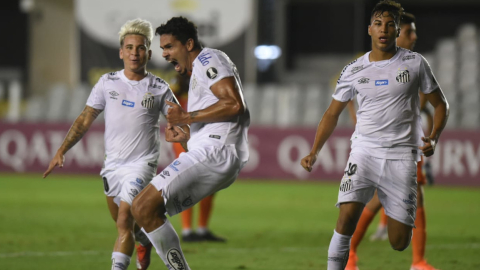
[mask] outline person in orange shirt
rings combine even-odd
[[[423,185],[427,183],[425,175],[422,169],[423,161],[423,156],[422,161],[417,163],[417,205],[415,227],[413,230],[412,245],[412,250],[413,254],[412,263],[410,270],[438,270],[427,263],[424,257],[425,253],[426,239],[426,219],[424,205]],[[365,207],[359,220],[351,241],[351,246],[348,263],[345,270],[358,270],[357,263],[358,258],[356,254],[356,250],[375,215],[381,210],[382,218],[379,226],[379,230],[370,239],[375,240],[379,239],[384,240],[388,238],[386,226],[386,222],[387,218],[383,210],[379,198],[375,192],[375,195]],[[397,46],[412,50],[414,48],[417,38],[415,22],[415,17],[409,13],[405,13],[401,16],[400,27],[400,35],[397,39]],[[426,100],[423,93],[419,90],[420,96],[420,103],[421,109],[427,116],[428,134],[431,130],[433,125],[433,120],[432,115],[426,106]],[[349,105],[349,109],[354,109],[353,103]]]
[[[208,225],[212,211],[214,194],[213,194],[200,201],[199,206],[200,209],[199,214],[198,226],[196,231],[192,230],[193,207],[186,210],[181,213],[182,229],[182,242],[199,242],[203,241],[222,242],[226,242],[226,239],[215,235],[208,229]],[[188,96],[189,82],[189,78],[178,75],[176,78],[176,82],[171,87],[179,102],[183,109],[187,109]],[[177,158],[185,151],[183,147],[180,143],[172,143],[172,146],[175,153],[175,157]]]

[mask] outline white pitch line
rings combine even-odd
[[[241,248],[206,248],[202,250],[208,253],[244,253],[272,251],[294,253],[316,252],[320,252],[327,249],[327,247],[291,247],[271,248],[267,247]],[[41,252],[29,251],[13,253],[0,253],[0,258],[33,257],[50,257],[73,256],[82,255],[89,256],[109,253],[111,251],[96,251],[92,250],[90,251],[63,251]],[[480,249],[480,243],[471,243],[467,244],[449,244],[427,245],[427,249]],[[188,246],[185,250],[188,252]]]
[[[84,255],[97,255],[103,253],[107,253],[103,251],[59,251],[45,252],[25,251],[26,252],[8,253],[0,253],[0,258],[4,258],[25,257],[44,257],[48,256],[57,257],[65,256]]]

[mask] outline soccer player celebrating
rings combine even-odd
[[[203,199],[198,203],[199,209],[198,226],[196,230],[192,229],[193,207],[186,209],[181,213],[182,233],[181,232],[183,242],[199,242],[203,241],[220,242],[226,242],[226,239],[215,235],[209,230],[208,225],[211,216],[213,205],[214,194],[212,194]],[[187,110],[189,81],[189,77],[178,74],[176,80],[178,82],[171,87],[179,102],[179,103],[183,109]],[[185,150],[181,143],[172,143],[174,153],[177,159]]]
[[[43,176],[46,177],[56,166],[63,167],[65,153],[79,141],[88,130],[92,123],[101,112],[105,111],[105,156],[104,165],[101,171],[108,207],[112,217],[116,223],[118,234],[112,254],[112,270],[127,269],[134,249],[134,222],[131,207],[132,201],[151,180],[155,176],[159,154],[159,113],[166,115],[170,106],[166,103],[178,103],[168,85],[165,81],[147,72],[146,67],[151,55],[150,45],[153,37],[153,29],[150,22],[139,19],[126,22],[119,32],[120,49],[119,55],[125,65],[123,70],[106,74],[102,76],[94,87],[87,101],[85,109],[75,121]],[[137,250],[137,268],[142,270],[148,268],[151,247],[148,238],[144,236]],[[139,229],[137,237],[143,234]],[[187,136],[178,133],[178,137]]]
[[[412,263],[411,270],[435,270],[435,268],[428,264],[424,258],[426,242],[426,219],[424,207],[423,185],[426,185],[426,178],[422,169],[423,157],[421,161],[417,163],[417,204],[415,226],[413,230],[412,243]],[[352,238],[349,260],[345,270],[358,270],[356,250],[375,215],[381,208],[381,204],[376,193],[372,200],[368,203],[364,209]],[[405,13],[401,16],[400,25],[400,35],[397,39],[397,46],[407,49],[413,50],[415,44],[417,39],[415,21],[415,17],[409,13]],[[426,102],[425,95],[420,90],[420,107],[422,111],[426,112],[427,120],[429,124],[427,130],[431,131],[432,116],[426,107]],[[386,230],[386,225],[382,225],[385,227],[380,230]]]
[[[249,157],[247,134],[250,118],[249,112],[243,98],[241,82],[236,67],[225,53],[214,49],[202,48],[198,41],[196,26],[184,17],[174,17],[156,29],[156,33],[160,36],[160,46],[163,50],[163,57],[174,66],[176,71],[183,75],[191,76],[188,99],[188,112],[184,111],[178,104],[168,102],[171,107],[168,112],[167,120],[169,125],[166,130],[166,140],[171,141],[187,141],[179,135],[178,125],[190,125],[191,138],[187,142],[189,151],[182,154],[158,175],[152,181],[134,200],[132,209],[135,219],[145,232],[168,269],[189,269],[180,246],[179,238],[165,214],[173,216],[191,207],[207,196],[232,184]]]
[[[448,104],[425,59],[419,54],[396,46],[396,38],[400,32],[400,17],[404,10],[397,2],[385,0],[376,5],[371,14],[371,23],[367,29],[372,41],[372,50],[346,66],[341,74],[331,103],[319,124],[311,152],[300,163],[307,171],[311,171],[322,147],[335,128],[340,114],[352,98],[356,95],[359,106],[355,131],[352,136],[352,150],[340,186],[337,205],[340,209],[339,216],[328,251],[328,270],[343,270],[348,260],[351,238],[355,230],[356,225],[365,205],[372,197],[376,189],[388,217],[388,233],[391,246],[395,250],[402,251],[409,245],[415,220],[417,199],[416,164],[420,159],[420,149],[426,157],[433,155],[439,138],[448,118]],[[435,107],[433,129],[429,136],[422,137],[423,132],[421,127],[419,89],[424,93],[426,98]]]

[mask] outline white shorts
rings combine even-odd
[[[151,180],[155,175],[157,169],[146,164],[144,165],[133,165],[123,166],[114,170],[103,172],[102,177],[104,184],[104,194],[110,197],[115,197],[114,202],[120,205],[120,201],[124,201],[131,205],[133,200],[140,192]]]
[[[340,186],[337,205],[338,208],[341,203],[350,202],[360,202],[365,204],[369,202],[373,196],[376,188],[380,200],[388,216],[400,222],[414,227],[417,203],[417,162],[413,160],[404,160],[398,159],[394,160],[377,158],[357,153],[351,153]]]
[[[183,153],[150,182],[158,191],[162,191],[166,210],[169,215],[173,216],[191,207],[204,198],[216,192],[229,186],[234,182],[238,175],[242,165],[236,153],[234,145],[228,145],[220,147],[210,146],[204,148],[194,149],[188,152]]]

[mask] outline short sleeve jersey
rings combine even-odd
[[[103,75],[92,90],[86,105],[99,110],[104,110],[105,124],[105,159],[104,170],[112,170],[119,166],[126,164],[149,163],[155,167],[159,156],[159,113],[166,115],[169,107],[165,100],[174,102],[175,98],[167,83],[162,79],[155,76],[150,73],[143,79],[139,81],[132,81],[125,77],[123,70]]]
[[[333,99],[343,102],[353,99],[356,94],[359,107],[357,113],[357,123],[351,139],[352,143],[352,153],[361,152],[380,158],[393,159],[408,159],[419,160],[420,154],[419,146],[423,145],[421,139],[423,132],[421,125],[419,95],[419,88],[423,93],[428,94],[440,88],[427,61],[419,54],[399,47],[397,53],[389,60],[374,62],[369,61],[369,52],[352,62],[344,68],[338,80]]]
[[[189,87],[188,100],[188,111],[190,112],[204,109],[214,104],[219,100],[212,92],[210,88],[216,83],[225,78],[230,77],[234,77],[239,87],[239,91],[243,92],[241,81],[235,65],[226,54],[218,50],[208,48],[204,48],[193,62],[193,69]],[[249,159],[248,140],[247,135],[250,122],[250,116],[248,108],[246,106],[246,112],[232,120],[227,122],[203,123],[191,123],[191,137],[188,143],[188,149],[202,148],[206,146],[218,146],[234,144],[239,158],[243,163]]]

